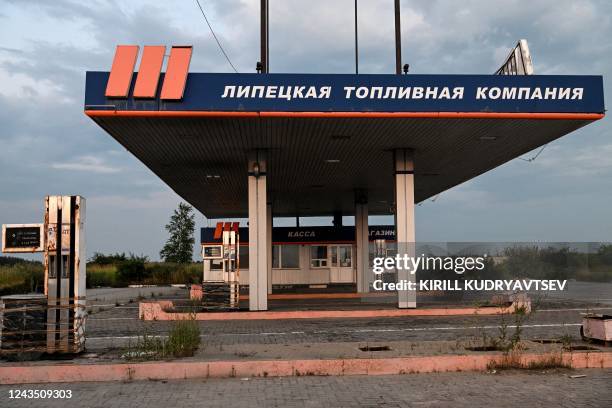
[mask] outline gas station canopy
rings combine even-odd
[[[154,81],[145,79],[144,58],[138,74],[133,74],[133,64],[124,69],[123,79],[114,63],[112,72],[87,72],[84,112],[140,160],[182,197],[209,218],[242,217],[248,215],[247,156],[251,151],[265,151],[267,159],[268,201],[272,203],[275,216],[328,215],[337,211],[347,215],[354,213],[356,192],[367,191],[369,214],[391,214],[394,206],[394,149],[411,149],[414,153],[415,202],[420,202],[605,116],[601,76],[410,75],[244,74],[187,73],[187,66],[169,65],[165,75],[159,74],[160,64]],[[149,92],[141,92],[148,84]]]

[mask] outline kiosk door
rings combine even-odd
[[[352,245],[334,245],[329,247],[331,256],[330,283],[351,283],[355,282],[355,276],[352,259],[353,257],[353,249]]]

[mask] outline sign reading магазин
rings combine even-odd
[[[498,75],[388,75],[310,74],[245,74],[189,73],[183,99],[179,101],[161,101],[158,94],[157,99],[134,99],[131,94],[127,99],[105,98],[105,91],[109,72],[88,72],[86,79],[85,109],[196,111],[367,112],[484,112],[531,113],[604,113],[603,81],[601,76],[518,75],[514,76]]]

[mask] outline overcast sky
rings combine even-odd
[[[0,1],[0,223],[41,222],[45,194],[80,194],[87,198],[88,256],[93,252],[130,251],[156,259],[166,237],[163,227],[180,198],[136,159],[83,114],[84,82],[86,70],[110,70],[115,44],[193,44],[194,52],[190,70],[197,72],[231,72],[193,0],[159,1]],[[427,241],[612,241],[612,128],[609,117],[551,143],[533,163],[517,159],[417,206],[417,240]],[[515,0],[494,1],[486,0],[402,0],[403,61],[410,63],[412,73],[492,73],[520,37],[528,39],[537,74],[604,74],[606,101],[612,100],[612,1]],[[270,0],[270,72],[352,73],[353,69],[353,0]],[[200,0],[216,32],[239,72],[253,72],[259,51],[259,0]],[[390,73],[394,72],[393,0],[359,0],[360,73]],[[207,225],[202,215],[197,214],[198,226]]]

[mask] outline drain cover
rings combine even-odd
[[[588,346],[576,345],[577,346],[564,347],[562,348],[566,351],[601,351],[600,349],[593,347]]]
[[[366,346],[362,347],[359,347],[360,350],[365,352],[372,351],[389,351],[392,349],[388,346]]]

